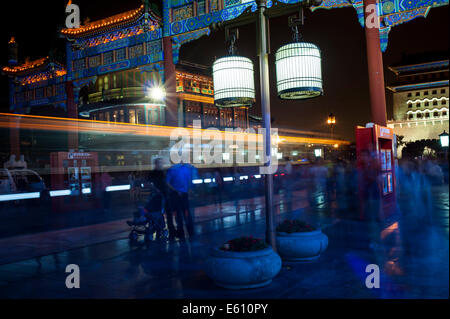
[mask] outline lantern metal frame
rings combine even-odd
[[[278,97],[282,99],[292,100],[307,99],[318,97],[323,95],[323,87],[321,61],[321,50],[313,43],[304,42],[299,31],[299,26],[304,25],[303,9],[301,9],[298,16],[290,16],[288,19],[288,23],[293,32],[293,42],[282,46],[277,51],[275,55],[276,75],[276,82]],[[311,77],[295,76],[284,79],[280,79],[280,72],[282,72],[280,62],[285,59],[295,59],[295,57],[302,58],[308,57],[313,59],[315,58],[319,59],[318,63],[319,71],[319,77]],[[288,86],[293,82],[312,84],[311,86],[302,86],[284,89],[280,89],[280,86]],[[301,54],[303,49],[315,51],[312,55]]]
[[[227,40],[229,43],[229,55],[218,59],[214,62],[212,67],[213,71],[214,95],[214,100],[216,105],[221,108],[242,107],[252,107],[256,101],[256,94],[254,76],[254,67],[253,63],[249,58],[237,55],[236,54],[236,48],[235,43],[239,36],[239,33],[237,28],[231,30],[227,29],[226,36]],[[251,84],[244,88],[239,80],[233,87],[217,89],[216,85],[218,85],[217,76],[218,73],[225,70],[229,70],[229,64],[234,62],[239,64],[235,69],[247,72],[251,72],[251,75],[247,74],[247,79],[244,78],[244,82],[248,79]],[[216,96],[225,95],[229,95],[234,92],[238,93],[233,97],[225,97],[219,98]],[[248,78],[251,77],[251,82]],[[223,64],[222,69],[221,64]]]

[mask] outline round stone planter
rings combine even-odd
[[[270,284],[273,278],[278,274],[281,269],[281,259],[270,247],[262,250],[249,252],[236,252],[224,251],[217,248],[213,249],[206,263],[206,271],[209,277],[219,286],[229,289],[241,289],[258,288]]]
[[[281,232],[277,232],[276,238],[277,246],[277,251],[283,260],[288,261],[298,261],[302,262],[311,261],[318,259],[328,246],[328,237],[320,230],[317,230],[309,232],[287,233]]]

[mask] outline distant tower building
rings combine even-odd
[[[393,120],[387,122],[387,126],[394,129],[395,134],[404,136],[404,141],[413,141],[425,139],[438,139],[440,134],[445,130],[449,130],[449,59],[415,64],[403,64],[399,66],[392,66],[388,68],[395,74],[396,78],[395,82],[386,87],[392,92],[393,104]]]
[[[11,37],[11,38],[8,44],[8,63],[10,66],[15,65],[18,63],[18,45],[14,37]]]

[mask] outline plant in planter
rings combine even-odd
[[[281,258],[261,239],[255,238],[251,237],[242,237],[230,240],[221,246],[213,249],[209,258],[206,263],[206,271],[209,277],[219,286],[230,289],[241,289],[262,287],[269,284],[281,269]]]
[[[277,226],[276,243],[277,241],[277,251],[283,260],[288,261],[310,261],[318,259],[328,245],[328,237],[319,229],[303,221],[297,220],[286,220]]]

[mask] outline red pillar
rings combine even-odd
[[[74,99],[74,95],[73,82],[71,81],[67,81],[66,84],[67,108],[67,112],[68,118],[72,118],[77,119],[78,117],[78,109]],[[78,131],[69,131],[68,134],[68,149],[71,150],[77,150],[78,148]]]
[[[164,86],[166,93],[166,125],[171,126],[178,126],[177,118],[178,112],[176,94],[176,77],[175,64],[173,63],[172,40],[170,36],[163,37],[164,63],[164,73],[165,81]]]
[[[371,108],[372,120],[374,123],[382,126],[386,126],[386,106],[385,89],[384,76],[383,61],[380,43],[379,30],[378,26],[368,25],[368,22],[372,20],[375,14],[377,19],[379,19],[376,11],[370,10],[372,7],[368,7],[368,6],[377,4],[377,0],[364,0],[365,29],[369,79]]]

